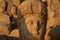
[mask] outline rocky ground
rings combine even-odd
[[[60,0],[0,0],[0,40],[60,40]]]

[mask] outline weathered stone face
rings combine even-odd
[[[41,24],[41,19],[42,21],[40,14],[41,16],[41,3],[35,0],[33,2],[35,3],[29,2],[33,0],[27,0],[29,1],[25,1],[22,3],[21,4],[19,7],[20,10],[22,15],[23,15],[23,17],[25,20],[27,30],[24,30],[29,32],[22,32],[24,33],[23,36],[25,33],[27,36],[28,38],[28,39],[33,38],[31,37],[33,36],[36,40],[38,39],[39,40],[40,40],[37,30],[39,29],[37,28],[41,26],[37,26],[39,25],[40,22]],[[29,35],[32,34],[29,38],[28,35]],[[30,32],[28,33],[30,34],[26,34],[27,33]],[[32,39],[30,40],[34,40],[34,39]],[[24,24],[23,22],[22,26],[23,24]],[[24,27],[22,27],[22,28],[23,28]],[[22,29],[22,31],[23,31],[23,30]],[[26,36],[25,35],[25,37],[26,37]]]
[[[44,37],[45,35],[45,40],[60,40],[60,0],[4,0],[0,0],[0,35],[8,35],[8,36],[17,37],[19,38],[20,35],[22,39],[25,40],[42,40]],[[18,16],[17,14],[19,13],[17,11],[20,11],[21,15],[18,17],[22,17],[18,19],[20,19],[19,23],[20,22],[21,23],[20,26],[22,28],[18,30],[14,28],[13,30],[11,27],[12,30],[10,34],[9,34],[9,30],[10,26],[9,28],[10,24],[12,28],[13,27],[12,24],[14,24],[14,27],[17,27],[18,23],[17,25],[18,18],[17,20]],[[8,15],[7,15],[3,12],[5,12],[5,6],[7,6],[6,10],[7,9],[6,13],[7,11]],[[45,12],[47,14],[48,12],[48,20],[47,17],[46,18],[44,14]],[[1,39],[4,37],[1,36],[0,39],[4,40],[6,39]],[[20,34],[19,30],[20,31],[21,30],[21,36]],[[45,32],[45,28],[46,26],[46,30]],[[44,34],[46,31],[46,35]],[[44,22],[47,21],[47,23]],[[21,3],[19,2],[21,1]],[[18,10],[17,9],[18,7]],[[9,18],[10,17],[12,18]]]
[[[37,30],[39,26],[38,25],[40,24],[38,24],[41,20],[40,15],[34,14],[36,15],[33,15],[29,17],[26,19],[25,20],[28,31],[34,36],[38,36],[38,34]]]
[[[12,5],[11,8],[10,12],[11,10],[11,15],[15,18],[19,17],[17,15],[16,7]]]

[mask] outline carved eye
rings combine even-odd
[[[33,24],[35,22],[31,21],[30,20],[30,24]]]
[[[52,29],[54,27],[52,26],[49,28]]]
[[[30,25],[31,23],[33,26],[34,21],[30,20],[28,20],[27,23],[28,24]]]
[[[20,0],[21,3],[26,0]]]

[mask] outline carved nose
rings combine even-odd
[[[41,25],[39,21],[37,23],[37,34],[40,34],[39,31],[41,27]]]

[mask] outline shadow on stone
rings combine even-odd
[[[19,40],[19,38],[10,36],[0,35],[0,40]]]
[[[56,26],[57,27],[53,28],[52,29],[49,33],[48,35],[50,36],[51,40],[60,40],[60,25],[56,25]]]

